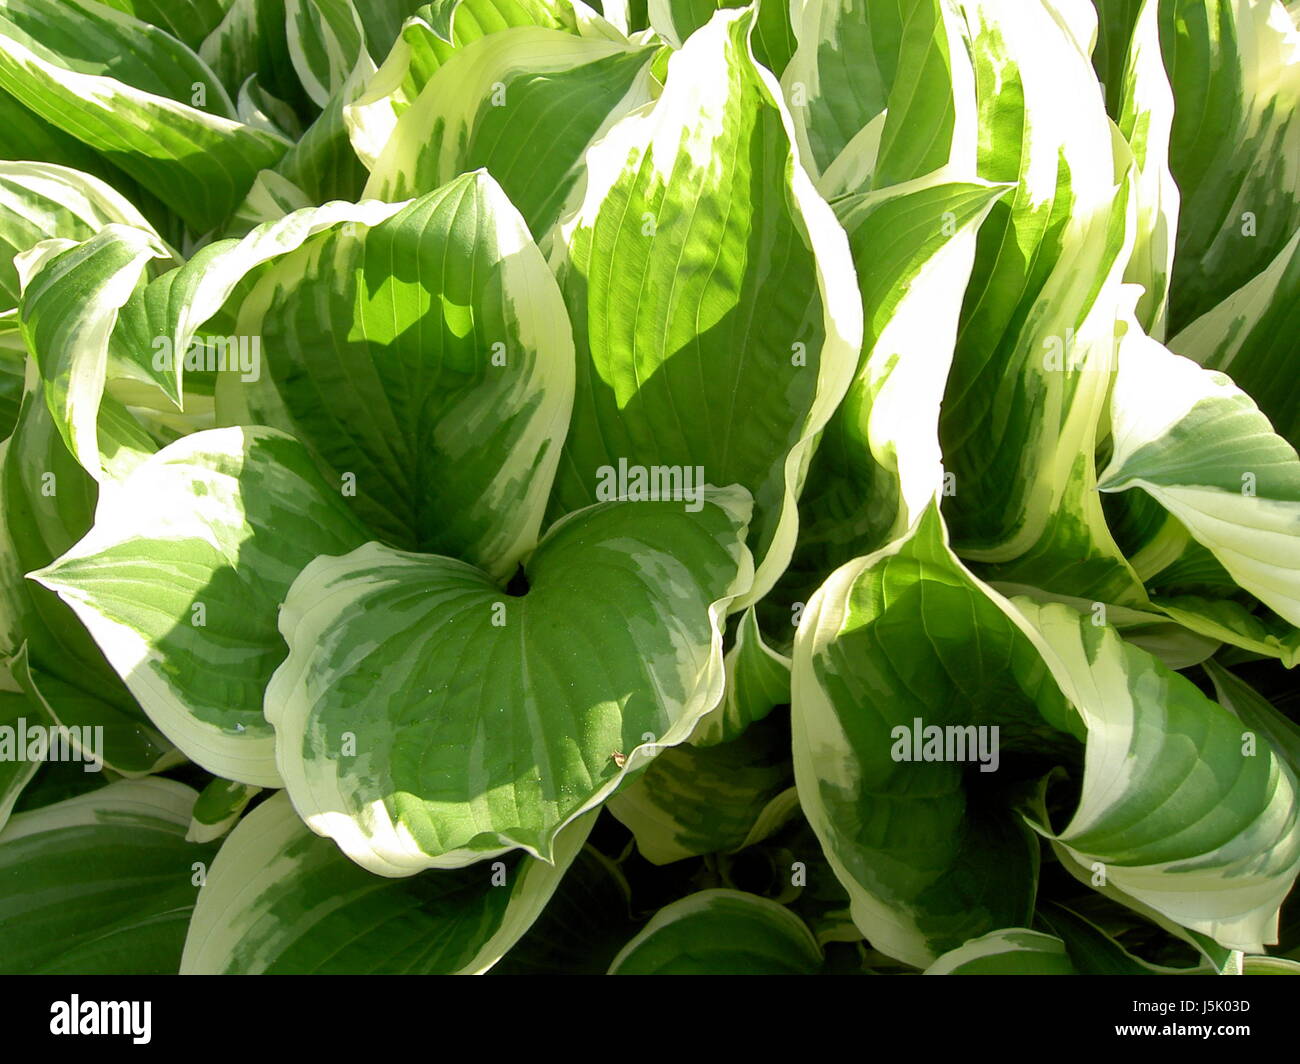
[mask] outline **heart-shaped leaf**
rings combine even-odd
[[[530,589],[519,598],[505,593],[480,570],[451,558],[409,554],[371,543],[341,558],[320,558],[305,569],[290,590],[279,621],[291,652],[266,691],[266,715],[275,727],[279,768],[300,815],[319,833],[331,835],[355,861],[382,875],[405,875],[430,867],[453,867],[519,846],[549,861],[559,829],[607,798],[661,747],[681,743],[723,694],[722,620],[732,599],[749,588],[753,565],[744,544],[750,505],[747,493],[735,487],[713,491],[696,514],[677,502],[599,503],[553,526],[525,566]]]

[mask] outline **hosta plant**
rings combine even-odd
[[[1300,391],[1295,382],[1300,281],[1300,28],[1282,0],[649,0],[193,0],[0,0],[0,968],[17,973],[1191,973],[1300,971],[1300,706],[1288,673],[1300,659]]]

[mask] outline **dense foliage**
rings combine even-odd
[[[0,969],[11,972],[1141,972],[1300,972],[1300,727],[1290,671],[1300,659],[1300,118],[1300,29],[1282,0],[759,0],[747,7],[680,0],[0,0],[0,748]]]

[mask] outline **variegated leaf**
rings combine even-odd
[[[633,833],[639,853],[654,864],[664,864],[704,854],[733,852],[760,840],[782,825],[779,816],[760,826],[768,807],[793,784],[789,761],[789,727],[785,720],[772,717],[754,724],[736,738],[703,747],[691,742],[661,751],[642,775],[608,802],[609,811]]]
[[[734,890],[716,889],[689,895],[660,910],[649,923],[614,959],[609,975],[685,974],[768,975],[818,974],[822,965],[821,949],[805,924],[793,912],[766,898]]]
[[[1175,99],[1170,156],[1171,169],[1182,195],[1170,300],[1170,336],[1176,333],[1265,269],[1300,228],[1300,29],[1280,0],[1165,0],[1161,5],[1160,40]]]
[[[70,454],[45,403],[34,364],[28,365],[27,389],[14,433],[3,446],[0,481],[0,653],[11,659],[20,687],[56,722],[72,729],[99,728],[101,760],[111,768],[129,776],[164,769],[176,759],[170,743],[150,723],[72,611],[51,592],[23,576],[49,563],[89,530],[98,494],[96,483]]]
[[[268,687],[265,712],[276,730],[277,761],[295,806],[314,831],[331,836],[357,863],[386,876],[408,875],[430,867],[456,867],[518,847],[550,861],[559,830],[610,796],[663,748],[680,744],[723,695],[722,620],[733,599],[749,588],[753,566],[743,543],[750,505],[743,489],[716,489],[696,514],[668,502],[600,504],[554,525],[525,565],[529,588],[523,596],[507,594],[478,569],[451,558],[408,554],[371,543],[342,558],[320,558],[298,576],[281,611],[281,627],[291,651]]]
[[[237,121],[232,100],[211,70],[189,49],[161,30],[90,0],[11,0],[0,14],[0,86],[36,115],[108,158],[178,214],[193,229],[202,233],[221,223],[239,203],[259,169],[274,164],[289,145],[286,139]],[[64,63],[59,49],[76,40],[76,59]]]
[[[1101,475],[1099,489],[1112,492],[1140,488],[1157,501],[1231,574],[1233,580],[1293,625],[1300,625],[1300,461],[1294,448],[1277,434],[1251,398],[1224,374],[1174,354],[1133,327],[1124,338],[1110,408],[1114,445],[1110,463]]]
[[[67,167],[39,162],[0,162],[0,268],[0,303],[6,308],[17,306],[20,290],[18,274],[12,263],[13,256],[48,238],[60,238],[80,242],[87,240],[109,224],[118,223],[147,232],[153,231],[150,224],[131,202],[99,178]]]
[[[637,489],[637,477],[660,497],[687,494],[701,483],[745,485],[756,498],[751,541],[759,569],[753,590],[739,605],[761,598],[789,562],[797,526],[795,500],[813,443],[850,382],[861,338],[861,308],[844,233],[800,166],[790,118],[772,74],[755,64],[749,48],[753,11],[721,11],[669,59],[665,91],[651,108],[623,119],[587,154],[588,178],[581,204],[562,223],[553,261],[569,308],[578,356],[577,400],[552,502],[554,515]]]
[[[1231,295],[1191,323],[1168,343],[1171,350],[1210,369],[1227,373],[1238,386],[1255,400],[1276,431],[1294,447],[1300,446],[1300,389],[1293,386],[1294,337],[1300,332],[1300,227],[1269,266]]]
[[[188,843],[184,836],[196,795],[191,788],[164,778],[117,782],[78,797],[14,816],[0,834],[0,969],[9,974],[122,975],[176,973],[198,887],[213,858],[215,847]]]
[[[798,131],[801,155],[825,195],[863,191],[917,178],[950,164],[966,171],[975,162],[974,85],[960,14],[947,0],[904,0],[896,4],[880,4],[865,0],[792,0],[791,23],[798,45],[781,79]]]
[[[366,186],[365,196],[396,201],[433,190],[460,174],[483,167],[501,184],[539,241],[551,229],[570,192],[583,174],[582,157],[588,146],[616,121],[651,100],[649,65],[654,48],[576,36],[557,29],[530,26],[508,28],[459,48],[429,79],[423,90],[396,122]],[[523,137],[531,144],[531,151],[519,150]]]
[[[167,254],[153,233],[112,222],[82,244],[60,243],[24,281],[18,315],[25,344],[34,354],[44,384],[43,393],[57,427],[70,452],[93,478],[103,479],[98,437],[99,413],[108,367],[110,340],[120,310],[140,282],[149,259]]]
[[[438,870],[399,880],[379,880],[347,859],[330,840],[317,837],[301,821],[283,791],[259,806],[236,827],[214,861],[191,920],[180,969],[184,974],[477,974],[491,967],[525,933],[550,898],[590,830],[590,817],[568,827],[557,841],[554,865],[522,854],[457,870]]]
[[[260,786],[282,785],[275,766],[274,733],[262,715],[262,694],[287,651],[277,628],[279,606],[299,572],[320,554],[345,554],[369,538],[339,490],[324,482],[304,446],[268,428],[229,428],[196,433],[173,443],[137,468],[101,503],[91,532],[46,567],[30,575],[62,598],[76,613],[151,719],[188,757],[216,775]]]
[[[506,579],[536,540],[572,403],[573,350],[569,324],[554,280],[519,215],[490,176],[481,171],[460,177],[401,208],[369,204],[374,224],[327,229],[280,256],[237,300],[236,336],[257,337],[264,360],[259,375],[224,373],[217,389],[218,418],[227,423],[269,424],[291,432],[307,445],[377,538],[405,549],[453,555]]]
[[[403,24],[395,44],[359,97],[345,107],[345,119],[355,151],[371,170],[393,134],[397,119],[414,103],[437,70],[462,47],[511,27],[537,27],[563,31],[577,36],[626,44],[628,38],[586,4],[569,0],[440,0],[421,8]]]
[[[1013,796],[1055,764],[1075,777],[1081,797],[1065,829],[1031,821],[1075,862],[1172,920],[1232,948],[1258,951],[1275,934],[1278,907],[1300,870],[1300,810],[1294,778],[1265,743],[1246,757],[1237,720],[1192,685],[1104,625],[1062,605],[1006,599],[969,575],[949,549],[933,508],[908,536],[835,572],[810,604],[796,642],[793,681],[795,767],[801,802],[853,904],[854,921],[879,950],[921,967],[974,936],[1004,927],[1024,926],[1033,910],[1039,851]]]
[[[1138,293],[1122,284],[1137,233],[1137,206],[1130,177],[1129,150],[1110,120],[1086,51],[1087,18],[1065,19],[1045,0],[962,0],[974,63],[979,134],[977,173],[987,181],[1016,183],[1015,191],[994,205],[979,234],[972,284],[966,293],[956,351],[944,399],[941,435],[946,470],[954,479],[943,505],[957,551],[965,558],[987,564],[990,577],[1136,608],[1146,600],[1142,588],[1110,535],[1095,488],[1094,452],[1115,361],[1117,318]]]

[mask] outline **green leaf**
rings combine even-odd
[[[1143,328],[1157,339],[1164,339],[1180,194],[1169,167],[1171,129],[1174,119],[1174,98],[1161,56],[1159,30],[1159,0],[1144,0],[1136,14],[1120,83],[1116,123],[1132,151],[1135,170],[1133,192],[1137,205],[1137,234],[1133,251],[1124,275],[1125,281],[1143,285],[1144,291],[1138,302],[1136,317]]]
[[[242,238],[218,241],[202,247],[185,264],[158,277],[134,292],[122,308],[110,342],[111,372],[151,384],[173,405],[181,408],[186,385],[184,368],[192,343],[205,324],[212,331],[233,327],[233,314],[213,321],[236,289],[247,289],[266,268],[266,264],[302,246],[312,235],[347,223],[374,224],[398,212],[398,205],[329,203],[322,206],[299,209],[256,226]],[[242,376],[261,372],[260,359],[255,366],[239,366]],[[224,337],[227,358],[241,337]]]
[[[249,125],[266,129],[295,140],[302,136],[303,124],[291,107],[286,103],[265,90],[258,81],[258,76],[254,73],[240,87],[236,102],[236,112],[239,119]],[[363,65],[367,73],[373,73],[373,65]]]
[[[195,798],[194,790],[173,781],[153,778],[117,783],[59,803],[13,817],[0,835],[0,964],[6,974],[123,975],[176,973],[200,878],[216,849],[185,842],[185,832]]]
[[[1238,584],[1293,625],[1300,625],[1300,461],[1293,447],[1274,432],[1254,401],[1221,372],[1205,369],[1131,328],[1123,340],[1109,409],[1115,447],[1109,464],[1100,476],[1099,490],[1114,492],[1139,487],[1173,515],[1197,542],[1207,548]]]
[[[925,970],[926,975],[1075,975],[1080,973],[1071,960],[1064,943],[1055,936],[1023,928],[1011,928],[987,933],[943,954]]]
[[[1084,729],[1055,687],[1036,644],[1010,604],[971,576],[950,551],[936,505],[930,504],[908,535],[835,571],[809,603],[797,631],[792,678],[792,724],[795,773],[802,807],[839,879],[851,896],[854,921],[876,949],[920,968],[977,934],[1027,923],[1032,913],[1038,868],[1038,844],[1011,804],[1005,779],[1027,769],[1000,763],[1016,754],[1023,764],[1078,762]],[[941,745],[928,756],[915,737],[937,727]]]
[[[461,47],[437,70],[413,103],[397,120],[373,167],[365,196],[397,201],[435,189],[458,175],[482,166],[499,182],[539,240],[549,231],[582,173],[582,156],[591,143],[618,119],[651,99],[649,66],[654,49],[598,39],[584,39],[559,30],[531,26],[508,28]],[[526,139],[532,149],[519,150]]]
[[[1293,775],[1300,779],[1300,727],[1277,709],[1251,686],[1218,663],[1208,660],[1203,665],[1214,685],[1216,700],[1241,720],[1249,728],[1259,733],[1290,768]]]
[[[439,870],[401,879],[380,879],[347,860],[332,842],[312,834],[295,813],[287,794],[280,792],[258,807],[235,828],[214,861],[191,921],[180,970],[184,974],[477,974],[489,968],[521,937],[542,910],[587,837],[590,819],[572,824],[557,840],[554,865],[523,855],[455,870]]]
[[[1048,934],[1021,928],[999,930],[970,941],[938,958],[923,974],[932,975],[1201,975],[1228,974],[1300,974],[1300,964],[1285,959],[1260,956],[1244,957],[1237,951],[1228,955],[1238,967],[1219,971],[1206,963],[1194,968],[1173,968],[1154,965],[1133,956],[1100,929],[1061,906],[1052,906],[1044,920],[1058,934]]]
[[[805,924],[788,909],[763,897],[732,890],[716,889],[689,895],[660,910],[645,928],[623,948],[610,967],[611,975],[761,975],[818,974],[822,965],[821,949]]]
[[[343,106],[342,117],[353,150],[368,170],[372,169],[392,137],[397,120],[413,103],[431,76],[454,51],[454,45],[417,14],[404,23],[390,52],[355,98]],[[526,18],[525,25],[533,23]]]
[[[277,426],[300,438],[353,500],[352,506],[380,540],[420,552],[450,554],[506,579],[535,541],[572,402],[573,341],[555,282],[519,215],[490,176],[481,171],[462,176],[364,228],[360,223],[319,233],[280,257],[238,301],[237,336],[258,337],[265,364],[259,377],[249,382],[228,371],[218,385],[218,416],[222,421]],[[239,251],[231,249],[231,274],[240,269]],[[229,280],[214,283],[224,297]],[[369,204],[375,218],[384,205]]]
[[[309,98],[319,107],[326,108],[348,79],[365,50],[365,33],[353,0],[285,0],[286,36],[294,68]]]
[[[87,173],[105,182],[131,201],[155,227],[161,227],[173,244],[182,238],[182,226],[158,200],[146,192],[120,169],[85,144],[35,115],[10,94],[0,88],[0,158],[9,161],[38,160],[48,165],[57,165]]]
[[[1261,615],[1252,611],[1251,607],[1235,600],[1182,594],[1166,595],[1153,593],[1152,605],[1186,629],[1205,637],[1263,656],[1276,657],[1289,669],[1300,661],[1300,630],[1270,614]]]
[[[725,658],[726,681],[723,701],[700,721],[690,740],[694,746],[703,747],[733,740],[739,736],[752,724],[765,718],[778,705],[788,704],[790,699],[790,659],[767,645],[760,630],[754,608],[750,607],[738,619],[734,643]]]
[[[945,464],[954,479],[943,508],[961,557],[989,565],[989,577],[1140,608],[1146,596],[1108,531],[1095,486],[1094,452],[1116,356],[1116,320],[1138,292],[1121,287],[1138,228],[1126,147],[1106,114],[1100,87],[1078,39],[1087,29],[1059,19],[1051,5],[968,0],[962,5],[971,36],[979,130],[978,176],[992,182],[1015,182],[1015,192],[995,204],[979,232],[973,282],[966,291],[957,347],[944,399],[941,435]]]
[[[702,854],[732,852],[759,840],[781,825],[778,820],[759,824],[772,802],[790,787],[792,778],[789,762],[789,733],[784,721],[772,719],[755,724],[737,738],[703,748],[689,743],[663,750],[639,778],[609,801],[608,808],[634,835],[639,853],[653,864],[665,864]]]
[[[852,898],[855,922],[879,950],[919,966],[975,935],[1026,924],[1032,911],[1038,852],[1018,816],[1025,785],[1056,764],[1080,777],[1081,797],[1068,827],[1051,836],[1080,865],[1168,917],[1231,948],[1259,950],[1276,924],[1278,906],[1300,869],[1300,812],[1294,779],[1268,747],[1244,757],[1239,725],[1223,708],[1104,624],[1059,604],[1005,599],[968,575],[946,546],[939,521],[930,510],[907,537],[836,572],[810,603],[796,639],[793,684],[795,769],[803,808]],[[931,750],[919,747],[918,733],[942,741]],[[972,725],[989,729],[984,734],[943,731]],[[971,742],[986,744],[972,757]]]
[[[1280,0],[1168,0],[1161,4],[1160,42],[1176,100],[1169,164],[1182,195],[1170,304],[1171,336],[1266,268],[1300,228],[1300,31]]]
[[[115,399],[106,396],[101,400],[98,423],[98,447],[101,466],[107,477],[114,482],[121,481],[158,450],[158,445],[145,426],[130,410]]]
[[[275,173],[304,192],[309,202],[359,199],[367,171],[351,147],[345,113],[377,71],[367,41],[366,19],[352,0],[284,0],[287,53],[313,106],[322,109],[277,165]],[[368,11],[386,21],[395,15],[388,0],[383,0],[377,12],[374,4],[367,4]],[[379,28],[379,46],[386,48],[391,41],[386,29]]]
[[[66,68],[69,73],[117,76],[127,72],[131,85],[145,92],[178,101],[212,93],[212,100],[194,105],[227,118],[233,117],[233,102],[198,56],[171,34],[116,7],[93,0],[9,0],[4,11],[4,35],[11,38],[13,46]],[[14,94],[27,99],[21,90]]]
[[[192,811],[191,820],[186,836],[187,841],[202,843],[210,842],[223,836],[235,825],[247,804],[261,791],[260,787],[218,778],[211,781],[200,794]]]
[[[976,233],[996,201],[1009,190],[982,182],[955,180],[947,169],[926,177],[836,201],[837,215],[849,236],[866,320],[863,361],[851,388],[829,423],[812,463],[803,499],[805,521],[795,567],[815,576],[814,588],[830,570],[904,532],[941,488],[946,491],[938,435],[940,408],[954,348],[963,291],[974,260]]]
[[[306,449],[295,440],[265,427],[203,431],[180,439],[146,461],[104,498],[89,534],[50,564],[30,575],[71,606],[151,719],[187,756],[215,775],[260,786],[282,785],[275,767],[274,733],[262,714],[262,694],[287,651],[277,628],[277,610],[299,572],[318,555],[345,554],[369,538],[344,497],[323,481]]]
[[[149,259],[167,255],[154,233],[115,223],[106,225],[92,238],[48,256],[24,284],[19,313],[23,338],[40,368],[45,399],[69,451],[89,474],[97,480],[103,477],[98,438],[98,421],[109,357],[110,339],[120,310],[140,282]]]
[[[217,75],[232,97],[254,77],[260,88],[286,103],[299,118],[309,120],[315,111],[300,82],[290,54],[287,30],[286,6],[284,0],[233,0],[222,19],[204,38],[198,49],[200,56]]]
[[[1098,35],[1092,54],[1093,66],[1105,92],[1108,113],[1117,120],[1121,112],[1127,72],[1132,52],[1134,33],[1141,12],[1148,0],[1091,0],[1098,16]]]
[[[4,346],[4,333],[0,329],[0,441],[6,440],[12,433],[17,421],[23,395],[26,357],[24,352],[8,351]]]
[[[112,676],[113,685],[101,684],[88,691],[86,677],[79,677],[80,683],[67,681],[58,674],[60,665],[65,672],[69,663],[59,662],[49,670],[33,666],[28,648],[26,643],[3,663],[27,697],[49,721],[67,735],[70,755],[85,766],[84,771],[97,771],[103,767],[127,777],[138,777],[169,768],[183,760],[162,735],[148,724],[147,719]],[[84,632],[78,630],[75,636],[85,639]],[[95,661],[96,673],[104,667]]]
[[[1282,957],[1256,956],[1248,956],[1241,959],[1242,967],[1242,974],[1259,975],[1300,975],[1300,962]]]
[[[98,0],[108,6],[164,29],[192,49],[197,48],[208,34],[219,24],[231,5],[232,0]]]
[[[729,7],[739,7],[744,5],[727,3],[723,0],[648,0],[647,13],[651,28],[664,40],[674,48],[679,48],[697,30],[706,25],[717,10]]]
[[[291,652],[266,691],[266,715],[276,729],[277,762],[295,806],[314,830],[331,835],[356,862],[383,875],[407,875],[427,867],[456,867],[518,846],[549,861],[558,830],[604,800],[663,748],[681,744],[722,695],[721,625],[729,604],[749,587],[752,565],[743,543],[750,503],[742,489],[717,489],[697,514],[671,503],[600,503],[553,526],[525,565],[529,589],[521,598],[504,593],[481,571],[451,558],[407,554],[371,543],[340,559],[320,558],[306,568],[291,588],[279,621]]]
[[[627,45],[627,37],[586,5],[575,6],[566,0],[439,0],[424,6],[402,25],[400,34],[379,69],[359,97],[345,108],[345,119],[356,154],[372,169],[393,135],[396,120],[409,109],[438,70],[464,46],[511,27],[539,27],[562,31],[581,37]]]
[[[1078,615],[1059,606],[1035,607],[1020,599],[1016,605],[1047,645],[1061,690],[1080,713],[1088,729],[1087,756],[1077,808],[1062,831],[1040,828],[1074,863],[1185,928],[1210,937],[1225,948],[1262,953],[1264,943],[1276,940],[1279,907],[1300,873],[1300,806],[1297,779],[1268,744],[1246,745],[1240,720],[1141,650],[1125,643],[1113,629],[1082,622]]]
[[[791,4],[791,23],[798,45],[781,80],[797,126],[802,157],[824,193],[865,190],[917,178],[950,163],[966,167],[974,162],[970,63],[963,46],[960,14],[941,0],[908,0],[894,5],[863,0]]]
[[[290,180],[273,171],[265,170],[259,173],[245,199],[236,212],[227,228],[227,236],[232,237],[242,237],[261,224],[277,221],[295,211],[313,206],[305,192]]]
[[[751,44],[755,59],[779,78],[795,52],[797,45],[792,27],[789,0],[758,0],[756,21]],[[733,0],[650,0],[646,6],[649,23],[659,36],[675,48],[680,48],[693,33],[707,24],[717,10],[747,6]]]
[[[565,0],[433,0],[417,10],[416,16],[428,26],[447,47],[442,53],[444,58],[456,48],[509,27],[534,25],[566,30],[580,36],[625,37],[601,16],[598,8]]]
[[[1202,662],[1214,654],[1227,639],[1228,633],[1223,625],[1208,622],[1200,612],[1167,608],[1164,601],[1153,601],[1151,608],[1139,610],[1051,592],[1041,588],[995,581],[990,586],[1006,597],[1025,596],[1039,603],[1059,602],[1082,614],[1093,616],[1119,630],[1126,639],[1157,657],[1171,669],[1179,670]],[[1236,603],[1215,602],[1214,606],[1238,606]],[[1202,601],[1196,601],[1195,606],[1202,606]],[[1191,600],[1184,605],[1193,606]]]
[[[1043,922],[1064,941],[1070,959],[1082,975],[1125,975],[1180,974],[1180,970],[1167,968],[1162,969],[1134,957],[1110,936],[1091,922],[1063,906],[1051,904],[1045,906],[1042,914]]]
[[[861,311],[844,234],[804,173],[794,146],[790,118],[771,74],[753,62],[748,45],[753,12],[721,11],[669,60],[667,85],[654,107],[621,120],[587,155],[588,180],[582,203],[561,225],[554,262],[570,312],[578,355],[577,399],[551,506],[557,515],[636,488],[635,478],[658,480],[661,495],[700,483],[741,483],[756,497],[752,541],[759,575],[743,605],[762,597],[788,562],[794,544],[798,485],[813,443],[851,380],[861,335]]]
[[[239,203],[259,169],[273,165],[288,145],[285,139],[235,120],[233,104],[212,71],[194,54],[164,32],[87,0],[12,0],[0,15],[0,86],[44,120],[65,131],[108,158],[179,215],[194,231],[205,232],[222,222]]]
[[[0,166],[0,249],[0,303],[4,308],[17,307],[20,293],[19,276],[12,262],[13,255],[26,251],[42,240],[58,237],[78,242],[86,241],[110,223],[119,223],[145,231],[152,231],[150,224],[127,199],[99,178],[67,167],[38,162],[2,162]]]
[[[387,54],[395,45],[405,24],[414,18],[445,5],[454,6],[463,0],[434,0],[426,5],[418,0],[367,0],[359,5],[353,0],[362,24],[367,48],[372,56],[381,57]],[[553,0],[535,0],[540,5]],[[504,3],[512,3],[516,0],[503,0]],[[494,0],[485,0],[490,4]]]
[[[43,765],[43,757],[32,758],[28,756],[29,743],[24,743],[23,738],[32,730],[49,728],[51,720],[38,703],[28,698],[20,690],[0,690],[0,737],[0,745],[12,744],[0,760],[0,830],[2,830],[23,790]]]
[[[329,100],[323,110],[276,165],[275,172],[304,191],[310,202],[321,203],[333,200],[353,201],[360,198],[366,179],[366,168],[351,147],[345,115],[347,106],[358,98],[375,69],[369,55],[362,52],[352,72]]]
[[[1254,398],[1279,435],[1285,438],[1293,447],[1300,446],[1300,390],[1291,386],[1293,339],[1300,327],[1300,228],[1268,267],[1177,334],[1168,344],[1171,350],[1210,369],[1226,372],[1241,389]]]
[[[756,59],[780,79],[798,47],[792,26],[789,0],[758,0],[758,14],[753,37],[751,43]]]
[[[641,923],[630,916],[630,887],[620,867],[589,844],[581,850],[538,919],[520,940],[489,973],[493,975],[553,975],[557,974],[604,975],[615,956]]]
[[[600,6],[606,18],[624,34],[632,34],[649,28],[648,5],[647,0],[601,0]]]
[[[46,761],[23,790],[13,808],[15,814],[40,809],[64,800],[102,788],[122,778],[108,769],[98,772],[85,772],[86,762],[65,760],[61,761]]]
[[[38,701],[57,723],[76,728],[103,728],[102,757],[107,766],[130,776],[159,770],[175,759],[169,742],[152,726],[72,611],[51,592],[23,576],[47,564],[66,550],[89,529],[97,496],[96,484],[69,453],[52,420],[33,366],[29,366],[28,386],[15,431],[4,447],[0,478],[0,653],[19,660],[14,674],[29,697]]]

